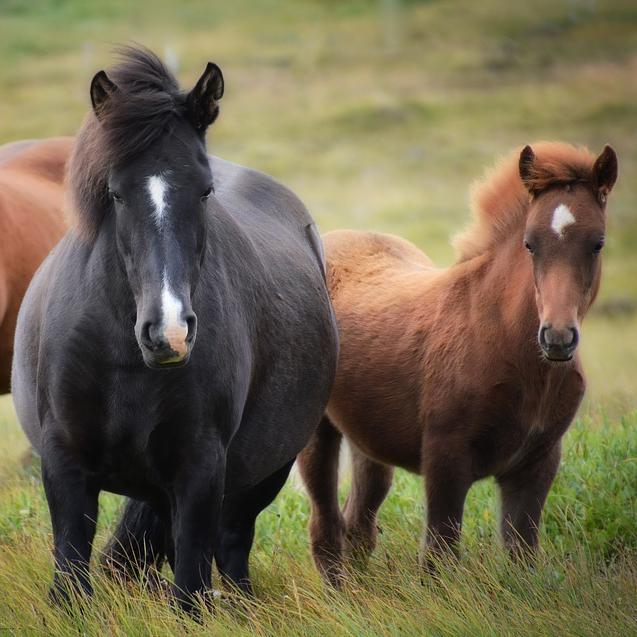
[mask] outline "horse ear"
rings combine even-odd
[[[534,164],[535,160],[535,155],[530,145],[526,145],[521,152],[519,160],[519,173],[522,180],[529,192],[533,193]]]
[[[112,94],[118,90],[116,85],[109,79],[105,71],[101,70],[92,78],[90,89],[90,95],[93,109],[97,117],[99,118],[105,106]]]
[[[593,167],[593,180],[597,190],[597,195],[601,205],[605,204],[608,195],[612,189],[617,178],[618,170],[618,162],[616,154],[611,146],[606,145],[600,155],[596,160]]]
[[[189,117],[192,123],[198,131],[205,131],[208,126],[214,122],[218,115],[219,111],[218,101],[222,98],[224,91],[224,82],[221,70],[216,64],[209,62],[203,74],[187,97],[187,106]]]

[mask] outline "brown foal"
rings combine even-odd
[[[494,475],[500,488],[502,509],[501,529],[505,544],[515,553],[537,547],[541,512],[560,460],[560,440],[574,417],[584,393],[585,381],[577,349],[581,322],[599,289],[608,195],[617,177],[617,158],[608,145],[599,157],[567,144],[543,142],[505,159],[473,192],[474,224],[456,240],[458,262],[446,269],[437,269],[417,247],[395,236],[340,230],[325,236],[329,288],[339,326],[341,347],[337,376],[325,417],[298,463],[312,503],[310,530],[314,560],[326,579],[337,586],[343,574],[343,555],[346,548],[365,558],[376,546],[376,514],[391,485],[394,465],[424,475],[428,520],[423,553],[454,549],[460,534],[465,497],[473,482]],[[352,486],[342,513],[336,495],[339,448],[344,435],[351,446],[353,463]]]

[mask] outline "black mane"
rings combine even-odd
[[[117,88],[97,117],[93,111],[88,114],[77,136],[75,147],[69,164],[68,179],[71,202],[83,235],[90,239],[94,237],[101,222],[112,206],[108,194],[108,175],[111,168],[118,163],[122,163],[143,152],[162,136],[170,133],[175,123],[186,118],[187,93],[180,90],[176,79],[155,54],[145,48],[123,47],[116,50],[121,62],[108,71],[108,75]]]
[[[174,119],[185,115],[186,95],[180,92],[177,81],[156,55],[147,50],[128,47],[118,51],[122,61],[108,73],[112,81],[117,85],[118,89],[109,101],[108,107],[100,115],[100,124],[104,132],[104,150],[111,161],[125,161],[134,155],[144,151],[165,132]]]

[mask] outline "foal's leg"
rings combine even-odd
[[[352,445],[350,445],[352,460],[352,485],[343,512],[346,528],[347,538],[351,548],[353,557],[365,561],[369,556],[376,546],[377,534],[376,515],[392,484],[393,472],[393,467],[373,461]]]
[[[131,580],[153,572],[159,573],[163,565],[166,555],[171,552],[171,543],[170,532],[162,516],[152,507],[148,503],[132,499],[128,499],[117,527],[103,551],[101,562],[107,573],[125,579]]]
[[[338,472],[339,454],[342,435],[331,423],[327,416],[324,416],[305,449],[301,453],[297,459],[299,470],[311,500],[310,535],[314,560],[318,569],[327,582],[336,587],[340,586],[343,576],[342,562],[343,556],[344,521],[340,511],[338,500]]]
[[[254,487],[234,495],[226,496],[224,500],[217,548],[215,554],[216,563],[224,581],[233,585],[246,594],[252,594],[252,587],[249,575],[249,556],[254,537],[256,516],[271,503],[284,485],[294,461],[292,460],[283,467]]]
[[[89,595],[93,593],[89,577],[89,564],[97,517],[98,489],[88,483],[82,471],[66,451],[55,444],[47,444],[42,459],[42,477],[51,517],[54,541],[55,574],[51,594],[52,601],[65,603],[69,598],[69,587]]]
[[[427,528],[424,541],[422,560],[423,565],[430,569],[434,566],[430,558],[434,555],[440,556],[449,553],[456,554],[458,541],[460,537],[465,498],[472,483],[467,457],[453,457],[425,448],[424,463],[425,488],[427,505]]]
[[[533,552],[538,547],[538,537],[541,515],[546,498],[559,466],[561,451],[559,442],[544,455],[535,457],[529,462],[524,463],[513,471],[498,478],[501,494],[502,509],[501,532],[505,544],[514,557],[520,557],[529,552]]]

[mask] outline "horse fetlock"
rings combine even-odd
[[[93,590],[86,566],[85,566],[72,568],[68,571],[56,571],[53,583],[49,590],[49,599],[52,604],[56,606],[69,606],[75,598],[82,597],[90,598],[93,594]]]
[[[313,514],[310,525],[310,534],[314,561],[320,573],[328,583],[336,588],[340,587],[344,578],[343,560],[345,545],[345,524],[342,516],[330,520],[318,519]]]
[[[348,556],[352,561],[364,564],[368,561],[369,557],[376,547],[379,529],[374,521],[368,521],[360,522],[347,525],[346,538]]]

